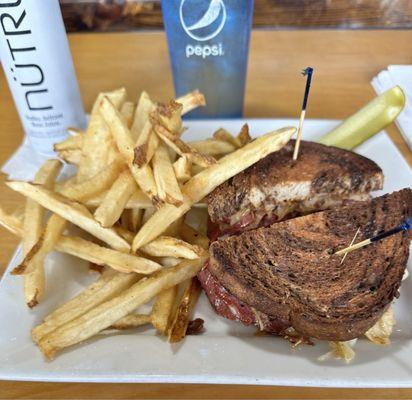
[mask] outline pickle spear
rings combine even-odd
[[[322,144],[338,147],[344,149],[351,150],[377,133],[393,122],[404,107],[405,103],[405,94],[399,86],[395,86],[374,99],[354,114],[346,119],[338,126],[330,132],[320,138],[318,142]]]

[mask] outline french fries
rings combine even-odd
[[[209,155],[213,156],[220,155],[224,155],[233,152],[238,147],[226,141],[214,139],[207,139],[203,140],[189,142],[189,145],[200,153]]]
[[[185,337],[190,318],[198,299],[201,292],[201,286],[199,282],[196,277],[192,277],[194,278],[189,279],[185,287],[181,298],[178,305],[174,316],[169,328],[168,335],[169,342],[176,343],[180,341]]]
[[[182,104],[182,115],[183,115],[200,106],[204,106],[206,105],[206,101],[203,94],[198,90],[193,91],[187,94],[176,99],[176,102]]]
[[[249,128],[248,124],[244,124],[241,128],[240,132],[239,133],[236,138],[236,140],[238,143],[239,147],[242,147],[249,143],[252,140],[249,133]]]
[[[134,145],[132,137],[124,119],[111,102],[108,97],[103,97],[100,104],[101,114],[109,127],[119,151],[123,157],[138,185],[149,197],[155,205],[160,205],[160,200],[158,197],[152,170],[151,170],[150,166],[146,165],[140,168],[134,163]]]
[[[290,139],[297,129],[290,127],[288,128],[283,128],[260,137],[252,142],[219,160],[218,163],[206,169],[193,177],[183,186],[182,191],[184,200],[181,206],[177,207],[165,203],[138,232],[133,242],[132,249],[134,251],[158,237],[170,224],[189,210],[193,203],[200,201],[219,185],[269,154],[282,148]]]
[[[121,107],[120,112],[122,115],[129,129],[131,128],[133,122],[135,109],[135,104],[132,102],[126,101]]]
[[[63,218],[56,214],[52,214],[50,217],[44,230],[36,244],[31,248],[24,258],[21,264],[12,271],[12,274],[29,274],[36,270],[36,266],[40,265],[43,263],[46,256],[55,246],[67,225],[67,221]]]
[[[103,97],[108,98],[117,110],[120,110],[126,99],[126,90],[121,88],[110,92],[102,93],[98,95],[92,110],[89,123],[82,148],[82,158],[78,168],[77,177],[78,182],[91,178],[118,157],[116,147],[109,128],[102,117],[100,111],[101,101]]]
[[[118,273],[112,270],[107,270],[99,277],[97,281],[80,293],[75,297],[57,309],[46,317],[43,323],[35,327],[32,331],[32,339],[37,343],[45,336],[59,327],[72,320],[86,313],[95,307],[113,298],[129,287],[140,279],[139,275],[133,274],[126,274]]]
[[[82,315],[68,322],[46,335],[42,337],[38,343],[40,349],[47,358],[52,359],[55,355],[57,351],[81,342],[109,327],[117,321],[136,310],[139,306],[147,302],[162,291],[174,286],[185,280],[192,278],[202,267],[207,258],[207,252],[197,259],[182,261],[179,265],[156,273],[146,279],[142,279],[131,287],[112,299],[101,304]]]
[[[224,141],[230,144],[236,148],[241,147],[238,140],[230,134],[227,130],[223,128],[219,128],[218,130],[213,133],[213,138],[217,140]]]
[[[141,247],[141,251],[146,254],[151,256],[158,257],[171,257],[189,259],[197,259],[202,252],[201,248],[195,245],[192,245],[174,237],[161,236],[153,241]]]
[[[115,160],[96,174],[96,175],[89,179],[83,181],[64,185],[59,192],[64,196],[72,200],[81,201],[98,194],[108,189],[121,171],[124,169],[124,164],[119,160]]]
[[[43,207],[31,199],[27,199],[25,209],[23,227],[23,253],[26,256],[36,244],[40,238],[42,230],[42,222],[44,211]],[[43,297],[45,284],[45,277],[43,259],[40,258],[33,261],[30,273],[25,276],[24,281],[24,291],[25,301],[28,307],[32,308],[38,304]],[[43,185],[48,188],[52,187],[56,178],[60,171],[62,166],[60,162],[56,160],[47,160],[36,174],[34,181],[35,183]]]
[[[101,266],[107,265],[113,269],[127,274],[133,272],[141,274],[149,274],[162,268],[162,265],[151,260],[103,247],[80,237],[68,236],[60,236],[54,246],[55,250],[68,254]],[[13,233],[22,238],[24,234],[22,221],[18,217],[6,215],[0,208],[0,224]]]
[[[81,134],[74,136],[69,136],[68,138],[61,142],[57,143],[53,146],[53,148],[55,152],[59,152],[65,150],[81,150],[83,146],[84,138],[85,137]]]
[[[166,335],[169,325],[174,304],[177,294],[178,290],[178,286],[176,285],[159,293],[153,306],[150,316],[151,323],[160,334]]]
[[[160,199],[168,203],[173,204],[178,206],[182,203],[183,197],[173,169],[167,149],[164,144],[161,144],[154,155],[153,160],[153,169],[155,180],[157,187],[157,192]]]
[[[130,314],[124,317],[123,317],[119,320],[110,326],[110,329],[113,329],[122,330],[134,328],[147,324],[151,323],[151,315],[141,314]]]
[[[173,163],[173,167],[176,178],[179,182],[183,183],[190,179],[191,177],[191,168],[192,166],[188,156],[184,155],[183,156],[178,158],[178,160]]]
[[[88,262],[101,274],[97,280],[72,299],[45,317],[43,322],[32,330],[32,338],[46,357],[51,358],[60,350],[78,343],[99,333],[136,327],[149,324],[172,343],[182,340],[192,327],[190,319],[201,290],[196,275],[203,266],[208,257],[209,240],[204,234],[206,230],[206,197],[214,188],[267,155],[282,148],[294,133],[294,128],[285,128],[268,134],[251,142],[247,125],[243,126],[236,138],[222,128],[213,134],[213,138],[187,143],[180,138],[183,132],[182,115],[206,102],[198,90],[165,104],[155,103],[145,91],[140,95],[137,105],[127,99],[125,88],[113,91],[99,94],[92,110],[89,124],[86,133],[70,127],[70,137],[53,146],[60,158],[78,168],[75,175],[63,181],[54,182],[62,163],[49,160],[35,178],[34,183],[11,181],[6,184],[11,188],[27,197],[25,215],[7,215],[0,207],[0,224],[24,240],[24,258],[11,273],[23,275],[26,281],[25,296],[28,306],[34,306],[40,300],[44,286],[44,263],[50,251],[58,251]],[[153,299],[154,303],[150,314],[142,314],[139,307]],[[70,230],[73,224],[94,237],[75,236],[78,230]],[[43,227],[43,210],[52,211]],[[202,319],[196,319],[196,332],[203,323]]]
[[[104,227],[112,227],[114,224],[120,217],[129,199],[137,190],[137,186],[134,179],[129,170],[124,170],[117,178],[105,196],[104,199],[94,213],[94,218]]]
[[[130,248],[129,244],[123,239],[111,228],[104,228],[95,220],[85,207],[80,207],[80,204],[74,203],[58,194],[42,187],[33,185],[25,182],[14,181],[6,183],[9,187],[18,192],[33,200],[47,209],[57,214],[88,232],[108,244],[116,250],[128,252]]]
[[[176,153],[182,156],[184,155],[188,156],[193,163],[203,167],[207,167],[217,163],[217,162],[212,156],[205,154],[199,153],[197,150],[190,146],[163,126],[159,124],[153,126],[153,128],[157,134],[163,141],[167,145],[173,149]]]

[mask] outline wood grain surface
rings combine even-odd
[[[410,28],[412,24],[412,9],[410,0],[364,0],[360,1],[346,0],[286,0],[281,1],[267,0],[254,0],[254,27],[275,28],[348,28],[352,29],[373,28]],[[110,0],[90,1],[61,0],[61,5],[66,26],[69,31],[120,31],[150,29],[163,27],[160,0],[140,0],[114,1]]]
[[[375,96],[370,84],[371,77],[390,64],[412,64],[412,31],[255,31],[252,35],[245,107],[245,117],[298,117],[304,83],[299,73],[302,67],[310,65],[316,68],[307,113],[307,118],[343,118],[351,114]],[[171,76],[164,34],[160,32],[141,33],[95,34],[75,34],[70,36],[70,44],[85,106],[88,111],[94,99],[99,91],[125,86],[134,99],[143,88],[155,98],[166,101],[173,96]],[[119,398],[123,399],[139,397],[152,398],[327,398],[412,398],[412,390],[383,390],[371,389],[359,390],[253,387],[198,385],[121,385],[65,384],[0,382],[0,398],[75,399]],[[22,129],[2,72],[0,78],[0,164],[4,163],[22,139]],[[1,229],[0,273],[4,270],[17,243],[16,238]],[[0,204],[10,211],[22,204],[22,199],[5,187],[3,175],[0,182]],[[388,131],[391,137],[411,165],[412,156],[395,128],[391,127]]]

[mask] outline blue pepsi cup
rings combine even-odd
[[[207,102],[206,107],[201,107],[191,112],[189,116],[195,118],[233,118],[242,116],[250,33],[253,13],[253,0],[162,0],[162,6],[163,18],[166,32],[172,68],[176,97],[198,88],[204,94]]]

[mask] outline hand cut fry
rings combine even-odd
[[[80,150],[75,149],[72,149],[68,150],[62,150],[58,151],[58,154],[59,158],[66,162],[70,164],[77,165],[79,165],[81,161],[82,157],[82,151]]]
[[[204,140],[194,141],[187,143],[192,147],[200,153],[205,154],[212,155],[221,155],[230,153],[234,151],[237,147],[225,141],[213,139],[206,139]]]
[[[187,242],[201,247],[207,250],[209,247],[209,241],[208,237],[202,234],[198,231],[189,225],[185,223],[183,223],[180,230],[180,234],[183,240],[187,241]]]
[[[183,199],[182,194],[173,169],[173,166],[170,160],[168,152],[164,144],[161,144],[154,155],[153,160],[153,170],[159,198],[171,204],[180,205]]]
[[[88,232],[118,250],[127,252],[130,248],[129,244],[123,239],[112,229],[101,227],[99,223],[93,219],[91,215],[85,207],[82,208],[80,204],[71,201],[47,189],[24,182],[13,181],[6,183],[9,187],[35,201],[44,207],[57,214]]]
[[[169,332],[168,331],[169,342],[174,343],[181,341],[185,337],[190,318],[194,308],[197,302],[202,289],[200,284],[196,277],[192,277],[187,283],[180,300],[173,319],[170,325]]]
[[[151,324],[155,327],[157,331],[163,335],[166,335],[171,317],[172,312],[178,290],[178,286],[177,285],[170,288],[159,293],[153,306],[151,314]]]
[[[31,199],[27,199],[26,203],[23,226],[23,252],[25,257],[40,238],[42,230],[42,221],[44,213],[43,207]],[[31,273],[25,276],[24,281],[24,294],[26,304],[31,308],[37,305],[40,301],[44,294],[45,280],[44,267],[42,259],[38,259],[32,264]],[[57,160],[47,160],[36,174],[34,182],[49,188],[53,187],[55,180],[61,169],[62,164]]]
[[[150,121],[147,121],[137,138],[134,150],[134,158],[133,162],[140,167],[142,167],[148,163],[152,158],[159,144],[159,140],[157,136],[153,131]]]
[[[195,90],[185,95],[180,97],[175,100],[178,103],[182,104],[182,115],[183,115],[200,106],[205,106],[206,102],[203,94],[198,90]]]
[[[237,143],[238,141],[239,147],[242,147],[252,141],[252,139],[249,133],[249,127],[247,123],[242,126],[240,131],[236,138]]]
[[[133,193],[137,192],[137,186],[134,179],[129,170],[125,170],[120,174],[106,194],[103,201],[96,210],[94,214],[95,219],[104,227],[111,227],[120,217],[127,202]]]
[[[182,140],[177,136],[176,136],[160,124],[152,126],[157,134],[163,141],[167,145],[173,149],[178,154],[182,156],[186,155],[190,158],[192,162],[198,165],[205,167],[215,164],[217,162],[212,156],[200,153]]]
[[[169,268],[169,267],[173,267],[180,263],[182,260],[183,259],[172,257],[160,257],[155,260],[158,262],[163,266]]]
[[[179,156],[178,160],[173,163],[173,167],[176,177],[178,181],[183,183],[190,179],[191,177],[191,168],[192,166],[188,156],[184,155],[180,157]]]
[[[54,249],[100,265],[106,265],[120,272],[125,273],[135,272],[141,274],[149,274],[162,268],[160,264],[146,258],[136,256],[100,246],[94,243],[79,237],[65,236],[61,236]]]
[[[68,134],[71,136],[85,135],[87,133],[83,130],[75,127],[68,127],[67,130]]]
[[[127,101],[121,106],[120,110],[120,114],[121,113],[129,129],[131,128],[133,122],[135,109],[136,107],[134,103],[132,102]]]
[[[25,256],[24,259],[20,265],[12,271],[12,274],[24,274],[26,275],[32,273],[36,268],[36,266],[43,263],[45,258],[49,252],[53,250],[60,237],[67,225],[67,221],[58,215],[56,214],[52,214],[47,222],[46,226],[38,241]]]
[[[142,314],[129,314],[111,325],[109,329],[113,329],[122,330],[134,328],[147,324],[151,324],[151,317],[150,315]]]
[[[129,168],[138,185],[151,199],[155,205],[159,205],[159,200],[157,196],[157,192],[151,168],[147,165],[141,168],[134,164],[134,145],[132,137],[126,124],[121,115],[107,97],[103,97],[100,104],[101,114],[109,127],[118,148]]]
[[[161,207],[139,231],[134,239],[132,247],[133,251],[150,242],[160,235],[172,222],[187,212],[194,203],[198,202],[208,195],[211,191],[224,182],[271,153],[280,150],[289,140],[295,131],[295,128],[283,128],[260,137],[243,147],[219,160],[217,164],[206,169],[193,177],[183,186],[182,191],[184,199],[183,204],[178,207],[166,204]]]
[[[161,236],[153,241],[141,247],[141,251],[151,256],[158,257],[172,257],[188,259],[194,259],[198,258],[202,251],[200,247],[187,243],[182,240],[172,237],[165,236]]]
[[[137,140],[143,129],[146,123],[149,119],[150,113],[155,109],[155,105],[152,101],[147,93],[143,91],[140,96],[137,106],[131,130],[131,135],[134,140]]]
[[[54,249],[60,252],[75,256],[79,258],[93,263],[99,265],[106,265],[119,272],[126,273],[135,272],[141,274],[149,274],[162,268],[162,265],[148,259],[121,252],[100,246],[94,243],[79,237],[67,236],[61,236],[55,244]],[[23,222],[16,217],[7,215],[0,207],[0,224],[13,233],[20,237],[23,237]]]
[[[173,134],[177,137],[181,135],[182,131],[182,104],[175,102],[177,101],[172,100],[166,105],[158,105],[155,111],[151,113],[150,117],[153,124],[161,124]]]
[[[75,183],[65,185],[60,189],[59,193],[72,200],[76,200],[81,201],[107,190],[120,173],[125,167],[123,163],[119,160],[112,161],[112,163],[105,167],[90,179]]]
[[[139,280],[140,276],[136,274],[122,274],[109,269],[102,274],[99,279],[72,299],[57,309],[46,317],[43,323],[35,327],[32,331],[32,338],[34,342],[38,343],[44,336],[70,321],[86,313],[100,304],[105,302],[113,298]]]
[[[108,97],[116,109],[120,109],[126,98],[126,90],[122,88],[111,92],[100,93],[97,97],[92,110],[89,124],[82,149],[83,155],[78,169],[77,178],[78,182],[91,178],[117,158],[117,150],[115,145],[109,128],[100,114],[100,104],[103,97]]]
[[[206,252],[198,260],[186,260],[175,267],[157,272],[151,276],[138,282],[113,299],[101,304],[77,318],[59,327],[42,338],[38,344],[40,349],[49,359],[53,358],[57,351],[83,341],[89,338],[110,326],[123,317],[131,313],[139,307],[150,300],[162,291],[178,284],[183,281],[193,277],[202,267],[208,256]]]
[[[84,137],[83,135],[78,135],[74,136],[70,136],[66,139],[61,142],[57,143],[53,146],[54,151],[59,152],[57,151],[68,150],[81,150],[83,145]]]
[[[232,145],[236,148],[241,147],[239,141],[233,136],[225,129],[224,128],[220,128],[212,134],[214,139],[224,141]]]

